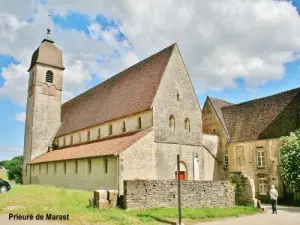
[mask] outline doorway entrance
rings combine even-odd
[[[185,163],[181,161],[180,164],[180,171],[179,176],[180,180],[186,180],[188,179],[187,172],[187,168]],[[177,165],[175,168],[175,178],[177,181],[178,177],[177,170]]]

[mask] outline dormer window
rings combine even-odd
[[[46,72],[46,82],[51,83],[53,83],[53,72],[49,70]]]

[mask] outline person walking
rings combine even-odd
[[[275,190],[275,185],[271,185],[270,194],[271,201],[272,205],[272,211],[273,215],[275,212],[277,215],[277,205],[278,193],[276,189]]]

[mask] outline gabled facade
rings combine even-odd
[[[280,137],[285,136],[300,127],[300,89],[298,88],[270,96],[238,104],[225,103],[225,101],[208,97],[202,111],[203,117],[203,132],[214,132],[220,137],[221,143],[219,151],[223,155],[223,163],[228,169],[228,173],[242,171],[255,180],[256,194],[260,199],[266,197],[271,185],[274,184],[279,190],[280,197],[284,197],[286,191],[280,179],[280,173],[278,165],[280,154]]]

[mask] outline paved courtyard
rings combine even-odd
[[[205,222],[197,224],[198,225],[300,225],[300,208],[290,207],[279,206],[278,209],[278,214],[274,214],[273,216],[272,212],[271,207],[267,206],[265,206],[267,210],[267,213],[258,214],[253,216],[250,216],[235,218],[228,219],[209,222]]]

